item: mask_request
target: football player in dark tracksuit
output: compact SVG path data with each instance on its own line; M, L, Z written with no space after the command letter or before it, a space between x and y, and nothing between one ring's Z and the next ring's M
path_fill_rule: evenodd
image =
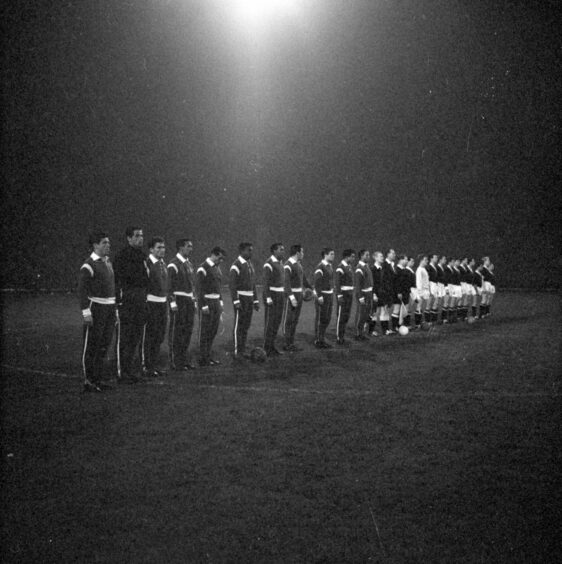
M359 260L355 272L355 282L357 305L355 319L355 339L361 341L368 338L365 334L365 326L369 321L369 317L371 313L373 300L373 279L371 270L368 263L370 256L369 250L361 249L358 254Z
M242 358L250 358L250 354L245 351L248 331L252 321L253 310L259 311L259 302L257 294L255 279L255 271L251 262L253 247L252 243L244 242L239 245L239 256L230 268L229 283L234 310L234 326L233 330L234 348L234 358L238 360Z
M285 274L285 290L286 298L283 323L285 340L285 345L284 350L291 352L296 352L300 350L294 343L294 339L303 301L303 288L312 288L304 274L301 262L304 256L304 250L301 244L291 246L290 255L284 266Z
M200 352L199 365L203 367L220 364L220 361L211 357L211 348L219 328L220 320L224 305L221 294L222 274L219 265L224 259L225 251L219 247L214 247L210 255L199 267L196 274L197 304L198 303L200 324L199 329L199 336Z
M149 271L145 254L142 248L144 239L142 229L133 226L126 228L126 234L128 245L116 255L114 264L115 272L116 294L118 302L119 323L118 327L117 346L118 372L121 383L133 383L138 381L138 372L133 366L136 349L139 345L139 356L143 356L140 351L147 311L146 298L149 282Z
M168 264L170 311L169 348L172 368L178 370L187 370L194 369L195 365L188 359L188 352L194 325L196 306L196 302L194 294L194 269L189 257L193 249L193 242L185 237L176 242L177 255Z
M285 270L282 262L285 252L284 247L282 243L276 243L271 246L271 256L265 263L263 269L263 276L264 280L263 289L263 297L265 308L264 335L264 349L268 356L278 356L282 354L275 346L275 341L282 318L285 304Z
M112 338L116 321L116 306L114 272L108 257L110 249L110 243L106 233L99 231L91 233L89 241L94 250L81 267L79 272L78 291L79 300L84 322L83 339L82 364L84 377L84 392L101 392L106 388L112 387L103 382L103 363Z
M325 341L325 333L330 322L333 308L333 269L332 265L335 254L334 250L330 248L324 248L322 251L322 261L317 265L314 274L315 308L316 308L315 323L315 341L314 343L317 348L330 348L333 346Z
M337 322L336 331L337 343L341 345L345 344L345 334L346 326L349 320L353 301L354 291L354 274L353 267L356 255L354 249L345 249L342 254L342 259L335 271L335 289L337 301Z
M168 272L164 261L165 251L165 243L163 237L153 237L150 244L150 253L147 261L149 268L149 286L147 296L147 319L143 335L142 348L144 375L151 377L164 375L165 371L157 368L161 345L164 341L168 318Z

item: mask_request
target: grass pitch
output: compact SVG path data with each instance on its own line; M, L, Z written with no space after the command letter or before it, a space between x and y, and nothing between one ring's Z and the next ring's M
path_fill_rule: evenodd
M217 351L225 362L220 366L185 374L173 373L159 381L120 388L102 395L82 394L80 373L81 319L75 296L5 297L3 310L2 469L2 555L5 562L557 562L561 553L562 521L560 411L560 297L552 294L499 294L491 318L471 325L459 324L401 337L379 338L342 349L319 351L312 348L313 307L306 303L297 338L306 350L258 365L233 365L228 356L231 327L228 314L224 334L217 339ZM255 314L250 337L258 345L263 331L263 313Z

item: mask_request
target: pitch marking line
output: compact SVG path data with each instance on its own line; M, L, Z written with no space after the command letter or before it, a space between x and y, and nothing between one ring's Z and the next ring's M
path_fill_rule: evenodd
M378 390L374 391L364 390L318 390L302 388L284 388L261 386L241 386L191 383L187 382L187 387L205 389L217 391L267 393L306 395L351 396L357 397L387 394L389 390ZM414 397L444 397L477 398L498 397L509 398L558 397L559 393L556 388L552 393L539 392L531 393L488 392L480 391L463 394L459 394L452 392L436 392L432 393L414 392L395 393L394 395ZM81 380L81 376L59 372L30 369L1 364L2 369L21 373ZM173 386L176 384L168 380L149 380L140 384ZM184 381L178 386L183 388Z

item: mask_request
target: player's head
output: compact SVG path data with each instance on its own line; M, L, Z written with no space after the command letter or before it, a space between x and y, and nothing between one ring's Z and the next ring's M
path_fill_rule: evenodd
M213 247L210 253L210 257L211 261L215 264L217 264L223 261L226 255L226 252L221 247L217 246Z
M291 257L295 257L298 259L302 259L304 255L304 249L302 245L300 244L295 244L291 246L290 251L290 255Z
M334 248L326 247L322 249L321 254L322 259L328 262L333 262L335 254Z
M439 264L443 266L447 263L447 257L445 255L441 255L439 258Z
M89 235L89 245L98 256L103 257L108 256L110 251L110 243L108 235L105 231L99 230L93 230Z
M370 252L368 250L364 249L360 249L358 253L359 259L361 261L365 263L369 260L370 256Z
M152 255L156 258L160 259L164 257L166 248L165 247L165 242L163 237L159 236L153 236L150 241L149 248Z
M181 238L176 241L176 248L177 252L181 254L183 257L187 258L191 253L193 248L193 244L191 239L187 238Z
M126 228L125 232L127 239L129 245L135 248L142 248L144 240L142 228L135 226L130 226Z
M273 256L279 260L280 259L284 257L285 252L284 245L281 243L275 243L270 246L270 251L272 255Z
M468 265L472 268L474 267L475 263L476 263L475 258L470 258L468 262Z
M397 256L397 263L398 265L403 267L406 265L408 257L404 254L401 254Z
M413 268L415 261L414 257L411 256L407 258L407 261L406 266L410 268Z
M253 246L252 243L248 242L243 242L239 244L239 252L240 256L246 260L250 259L252 255L253 250Z
M490 263L490 258L489 256L485 256L483 257L482 258L482 263L484 267L488 268L488 267Z
M422 254L420 255L418 255L418 266L423 267L424 267L427 265L428 261L428 255Z
M386 259L392 262L394 262L394 261L396 257L396 253L394 249L390 248L386 251L385 257L386 255Z
M431 264L437 264L439 257L440 256L436 253L434 253L429 255Z
M345 249L342 253L342 259L349 263L353 262L355 259L356 254L354 249Z
M384 260L384 256L382 252L380 251L374 251L373 254L374 259L375 263L379 264L380 266Z

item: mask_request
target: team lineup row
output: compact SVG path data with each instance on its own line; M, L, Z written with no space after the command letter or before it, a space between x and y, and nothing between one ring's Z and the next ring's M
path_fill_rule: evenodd
M417 260L390 249L386 252L346 249L334 269L335 250L324 247L310 283L301 266L304 254L302 245L291 245L288 259L282 242L271 245L271 255L263 265L264 347L256 352L272 357L284 354L275 346L279 330L283 326L284 352L298 352L295 336L303 302L313 298L315 306L315 346L320 349L333 348L325 337L336 306L336 343L344 346L353 302L356 306L352 337L360 342L378 335L404 334L430 323L451 323L488 316L495 291L493 266L487 256L477 265L475 259L450 259L436 254L419 256ZM164 261L166 249L163 237L152 237L147 256L143 250L144 238L142 229L134 226L126 229L127 245L110 261L110 242L106 232L96 231L90 235L91 253L79 270L78 294L84 321L82 360L85 391L99 392L108 387L103 378L103 363L116 330L117 377L120 383L134 383L145 377L159 376L163 373L156 364L168 328L170 367L174 370L191 370L197 368L188 355L197 314L199 318L198 366L202 367L221 364L211 353L224 308L222 291L223 275L220 266L227 254L221 247L214 247L204 262L195 269L190 259L193 249L192 239L183 238L176 241L176 255L167 265ZM239 245L239 255L229 269L228 282L234 313L232 357L238 361L251 358L245 344L254 312L260 310L255 271L252 261L253 244L245 241Z

